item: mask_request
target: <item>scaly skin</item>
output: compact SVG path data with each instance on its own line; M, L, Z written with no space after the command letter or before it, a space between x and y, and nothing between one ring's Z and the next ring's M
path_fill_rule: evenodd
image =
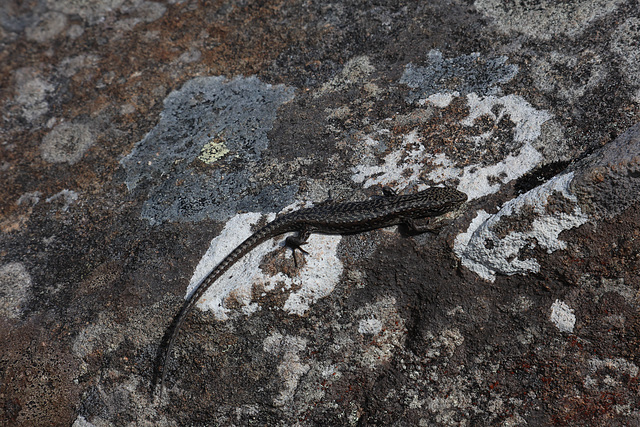
M334 203L326 203L310 208L301 209L278 217L257 231L237 247L226 257L199 283L188 297L167 331L168 341L164 351L160 348L160 362L157 367L155 379L161 371L160 394L162 392L167 369L166 365L175 340L187 315L210 286L241 258L261 243L269 239L288 232L298 232L298 236L286 238L286 243L295 250L305 243L310 233L331 234L351 234L405 223L412 231L423 232L427 230L417 225L415 220L438 216L455 209L467 200L466 194L448 187L432 187L417 193L408 195L398 195L390 189L384 189L384 195L360 202Z

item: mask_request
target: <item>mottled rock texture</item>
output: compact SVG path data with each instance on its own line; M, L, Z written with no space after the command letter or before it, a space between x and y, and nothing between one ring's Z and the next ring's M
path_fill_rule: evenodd
M0 426L279 425L393 425L397 426L568 425L623 426L640 424L640 105L640 10L636 2L616 0L500 2L496 1L362 2L285 1L5 0L0 5ZM468 193L469 202L434 225L437 231L412 237L402 227L346 236L312 236L298 265L277 239L255 249L214 285L187 320L172 353L163 397L151 385L159 343L190 287L251 231L280 213L311 202L360 200L380 195L382 185L407 192L442 183Z

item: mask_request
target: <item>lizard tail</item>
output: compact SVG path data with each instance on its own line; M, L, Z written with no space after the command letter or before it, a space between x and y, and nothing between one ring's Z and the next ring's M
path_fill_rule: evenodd
M187 316L197 302L213 283L225 273L233 264L258 245L268 239L284 233L289 230L282 227L283 222L277 219L257 231L237 247L228 255L205 277L198 283L181 308L167 329L157 353L152 385L152 392L156 389L159 383L160 388L159 397L162 397L167 370L167 364L176 338Z

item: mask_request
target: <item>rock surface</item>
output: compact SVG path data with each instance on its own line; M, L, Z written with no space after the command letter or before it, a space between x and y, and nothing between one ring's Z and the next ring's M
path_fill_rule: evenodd
M640 423L640 124L640 12L634 2L591 0L579 2L311 2L92 0L7 1L0 4L0 176L0 421L2 426L217 425L635 425ZM171 357L165 393L160 398L151 385L158 345L189 289L255 227L288 210L327 199L360 200L380 194L382 185L408 192L443 183L468 193L469 202L445 218L437 232L409 237L401 227L347 236L312 236L306 249L311 253L297 266L278 238L255 249L211 288L187 320Z

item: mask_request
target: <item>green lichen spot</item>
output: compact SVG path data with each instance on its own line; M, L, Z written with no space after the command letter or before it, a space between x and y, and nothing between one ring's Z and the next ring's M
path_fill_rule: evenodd
M206 164L213 164L229 152L229 149L226 147L224 137L221 135L216 135L214 138L204 145L198 158L200 160Z

